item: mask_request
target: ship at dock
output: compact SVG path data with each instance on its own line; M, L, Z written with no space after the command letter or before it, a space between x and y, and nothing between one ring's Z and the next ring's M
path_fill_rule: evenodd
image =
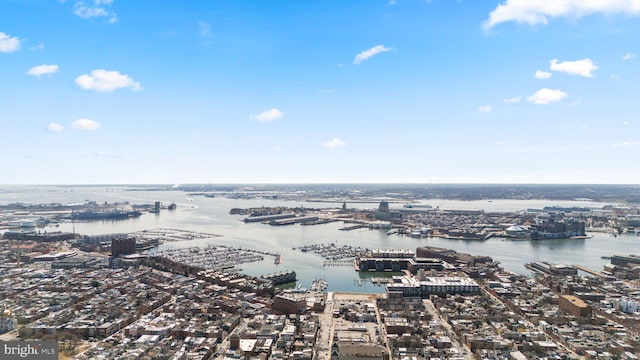
M73 211L71 214L71 220L118 220L127 219L135 217L139 217L142 213L136 210L130 211L119 210L103 211L96 211L88 210L79 212Z
M402 206L405 208L411 209L414 208L419 208L428 209L432 209L432 207L431 205L423 204L417 204L407 203Z

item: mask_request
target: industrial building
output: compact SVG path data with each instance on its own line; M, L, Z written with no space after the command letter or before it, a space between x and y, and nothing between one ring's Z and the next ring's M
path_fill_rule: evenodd
M592 308L579 298L572 295L561 295L558 299L559 310L564 312L575 317L588 317L592 315Z

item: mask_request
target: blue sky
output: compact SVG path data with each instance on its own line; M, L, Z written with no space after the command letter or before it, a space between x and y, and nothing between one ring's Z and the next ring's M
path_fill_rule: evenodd
M640 149L639 72L640 0L520 0L482 1L461 0L299 1L156 1L136 0L32 1L4 0L0 4L0 157L3 167L0 183L9 184L394 182L433 183L640 183Z

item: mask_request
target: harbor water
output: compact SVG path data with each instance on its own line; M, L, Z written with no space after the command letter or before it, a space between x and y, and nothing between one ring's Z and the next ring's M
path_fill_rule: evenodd
M397 235L386 235L386 230L357 229L350 231L338 231L345 224L338 222L308 226L295 225L283 226L271 226L259 223L243 223L244 216L228 214L231 208L244 208L264 206L279 206L315 208L339 208L343 203L290 201L259 199L232 199L219 196L214 197L196 196L180 191L155 191L143 190L129 191L129 187L109 186L2 186L0 190L0 205L19 202L34 204L57 203L82 203L88 200L99 203L128 202L132 204L151 204L158 200L165 204L176 203L177 207L174 211L163 210L159 214L147 213L139 217L126 220L63 223L46 231L66 231L89 235L132 232L162 228L179 229L223 235L217 238L165 243L155 250L221 244L282 254L280 264L274 263L273 257L266 257L262 262L241 264L241 272L251 275L259 275L294 269L298 277L298 285L308 288L317 277L328 280L328 291L382 292L384 288L366 280L371 277L380 277L380 274L363 274L356 272L352 266L323 266L324 259L315 254L302 252L292 249L303 245L324 244L350 245L355 247L389 249L414 249L420 246L438 246L476 255L487 255L500 262L505 269L527 275L531 273L523 265L528 262L537 261L586 266L600 271L607 261L601 258L615 254L640 253L640 237L632 234L614 236L603 233L588 233L588 239L567 239L514 241L500 238L493 238L485 241L451 240L432 237L419 239ZM439 200L424 203L442 209L460 210L513 211L554 206L601 207L607 204L579 201L509 200L473 201ZM350 208L377 208L377 203L347 203ZM399 209L403 205L399 203L390 205Z

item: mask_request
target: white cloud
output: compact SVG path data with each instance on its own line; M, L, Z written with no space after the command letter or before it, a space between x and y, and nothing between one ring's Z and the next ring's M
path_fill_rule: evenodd
M52 122L50 123L49 123L47 127L48 131L53 132L62 132L64 129L64 127L60 124Z
M59 71L59 69L58 65L50 65L44 64L42 65L34 66L26 72L26 74L34 76L39 77L43 75L50 75L55 73Z
M547 72L539 70L537 70L535 74L535 77L538 79L547 79L551 78L552 74L551 72Z
M273 109L266 110L262 112L258 115L256 116L252 116L253 119L263 122L267 122L282 118L284 115L282 111L276 108L271 108Z
M118 22L117 14L109 9L113 2L113 0L93 0L92 4L86 5L83 1L79 1L75 3L74 8L74 13L78 16L84 19L99 18L108 18L108 22L111 24Z
M387 52L393 50L390 48L388 48L382 45L378 45L376 46L371 48L367 50L365 50L356 55L355 59L354 59L353 63L357 65L361 64L364 61L378 54L383 52Z
M636 55L631 53L627 53L622 57L622 61L623 59L624 61L632 59L636 57Z
M484 22L483 27L487 30L501 23L514 21L518 23L524 23L532 26L539 24L547 24L550 18L565 17L578 18L589 15L598 13L607 14L623 14L631 16L640 15L640 1L636 0L506 0L500 4L489 14L489 18Z
M40 50L44 49L44 45L41 41L39 44L30 48L30 50Z
M486 105L478 107L478 111L482 113L490 113L492 110L492 106L490 105Z
M516 96L518 97L506 98L503 101L508 104L520 103L518 102L520 102L522 98L520 96Z
M545 105L553 102L557 102L563 99L569 95L567 93L560 90L549 89L547 88L542 88L532 95L526 98L528 101L536 104Z
M20 47L20 40L16 37L12 37L7 34L3 32L0 32L0 52L7 53L13 52L18 50Z
M632 142L626 141L623 142L615 143L612 144L613 147L625 147L636 146L640 145L640 142L634 141Z
M101 124L93 120L86 118L82 118L75 120L71 125L72 128L80 130L95 130L101 126Z
M324 144L325 147L329 149L334 149L344 147L346 146L346 143L342 140L336 137L334 137L334 138Z
M556 59L550 60L550 67L552 71L563 72L573 75L577 75L585 77L593 77L592 72L598 69L598 65L597 67L590 58L585 58L585 59L574 61L568 61L560 62Z
M212 26L208 23L203 21L199 21L197 25L198 25L198 31L200 36L203 37L208 37L210 33L211 27Z
M92 70L91 75L84 74L75 79L77 85L86 90L93 90L101 92L112 92L120 88L130 88L135 91L138 91L143 89L141 85L132 78L127 75L121 74L117 71L109 71L102 69Z
M623 125L627 126L631 124L631 122L629 121L623 121Z

